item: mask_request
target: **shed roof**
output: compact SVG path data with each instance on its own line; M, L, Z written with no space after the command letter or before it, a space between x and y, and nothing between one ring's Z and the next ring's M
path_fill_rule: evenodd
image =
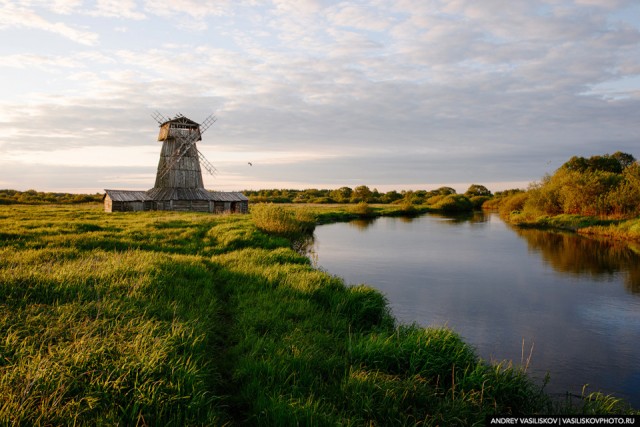
M199 188L152 188L146 193L147 197L147 200L207 200L227 202L248 201L248 199L244 194L237 192L212 192Z
M219 192L221 191L212 192L202 189L174 188L154 188L147 191L113 190L105 189L105 197L109 196L112 201L125 202L171 200L208 200L226 202L240 202L249 200L245 195L239 192Z
M212 200L209 192L201 188L170 188L157 187L151 189L146 193L149 200L154 200L158 201L163 200Z
M129 202L142 201L149 200L147 196L147 192L143 191L117 190L113 190L105 189L105 197L109 196L112 201L125 202Z
M235 202L236 201L248 201L249 199L243 194L239 192L211 192L212 200L217 201Z

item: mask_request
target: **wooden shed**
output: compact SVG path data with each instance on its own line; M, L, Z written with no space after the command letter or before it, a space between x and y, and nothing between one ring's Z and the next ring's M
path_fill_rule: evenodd
M105 212L143 211L147 207L151 206L145 191L110 190L106 189L103 198Z
M249 200L245 195L239 192L210 192L205 190L204 193L190 191L185 189L172 191L153 191L159 189L154 189L147 191L106 190L103 199L105 212L147 211L154 210L188 211L218 213L248 213Z

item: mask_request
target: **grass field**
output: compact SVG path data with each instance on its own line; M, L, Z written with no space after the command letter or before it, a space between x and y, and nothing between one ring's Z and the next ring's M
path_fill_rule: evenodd
M619 413L626 410L617 399L592 395L586 405L572 406L553 404L540 388L530 382L523 370L506 364L489 365L477 358L473 350L452 331L395 324L382 295L367 286L346 287L342 280L313 268L308 258L291 249L290 240L260 230L249 215L220 215L168 212L105 213L96 205L0 206L0 425L9 425L439 425L483 425L486 414L525 414L558 412ZM331 211L315 213L329 219Z

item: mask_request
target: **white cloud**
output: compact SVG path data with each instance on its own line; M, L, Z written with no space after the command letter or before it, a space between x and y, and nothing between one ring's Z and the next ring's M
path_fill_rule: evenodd
M111 17L136 20L141 20L146 18L145 14L136 10L137 8L137 2L134 0L97 0L95 4L95 8L87 13L92 16Z
M96 45L99 37L96 33L73 27L62 22L53 22L44 18L34 11L26 7L20 6L10 1L4 0L0 11L0 30L4 30L14 28L35 29L44 31L59 35L80 44L90 46ZM69 6L70 11L73 6Z
M158 156L157 147L149 146L135 146L119 147L95 145L72 148L53 149L45 151L35 150L13 150L9 152L2 162L30 163L42 165L57 166L86 167L99 167L107 165L116 165L123 167L139 166L153 168L157 163ZM75 137L68 134L66 135L56 135L56 138L65 139ZM92 134L88 130L86 134Z
M60 14L70 14L78 9L82 5L83 1L81 0L42 0L37 3L43 7L45 7L54 12ZM26 1L22 3L27 3Z
M390 27L390 19L388 15L384 14L380 11L362 4L351 4L341 3L328 12L328 20L334 25L341 27L348 27L361 30L374 31L383 31Z
M227 0L145 0L145 10L161 16L166 16L176 14L186 14L199 19L205 18L209 16L218 16L230 14L234 2Z
M39 68L45 70L50 70L53 68L75 68L80 66L79 62L70 57L35 54L13 54L13 55L0 56L0 67L27 68Z

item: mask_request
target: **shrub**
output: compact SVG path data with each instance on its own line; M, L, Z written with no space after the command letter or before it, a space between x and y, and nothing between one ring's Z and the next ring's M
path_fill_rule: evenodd
M452 194L445 197L432 206L437 209L448 212L463 212L470 211L474 208L471 202L465 195Z
M369 205L369 204L365 202L360 202L355 205L351 207L350 207L349 211L354 214L358 215L361 217L368 217L372 216L373 212L373 210Z
M553 174L545 176L541 182L530 188L528 198L524 206L524 212L529 216L553 215L565 214L622 218L636 216L640 211L640 166L631 155L618 152L613 155L595 156L588 159L573 157Z
M293 209L271 204L259 204L251 207L251 212L253 221L257 228L268 233L287 236L294 236L312 232L315 227L315 216L310 210L303 208L297 208Z
M500 215L504 217L510 214L515 211L522 211L527 200L529 196L529 193L518 193L513 195L502 198L499 207L499 211Z
M406 215L414 215L418 213L418 211L413 203L409 201L404 201L401 205L401 212Z
M474 209L481 209L483 205L486 201L490 200L492 198L489 196L475 196L470 198L470 200L472 204Z
M319 197L311 200L311 203L322 204L329 204L336 203L336 201L330 197Z
M445 195L434 195L436 196L429 197L426 201L427 204L430 205L435 205L446 197Z

